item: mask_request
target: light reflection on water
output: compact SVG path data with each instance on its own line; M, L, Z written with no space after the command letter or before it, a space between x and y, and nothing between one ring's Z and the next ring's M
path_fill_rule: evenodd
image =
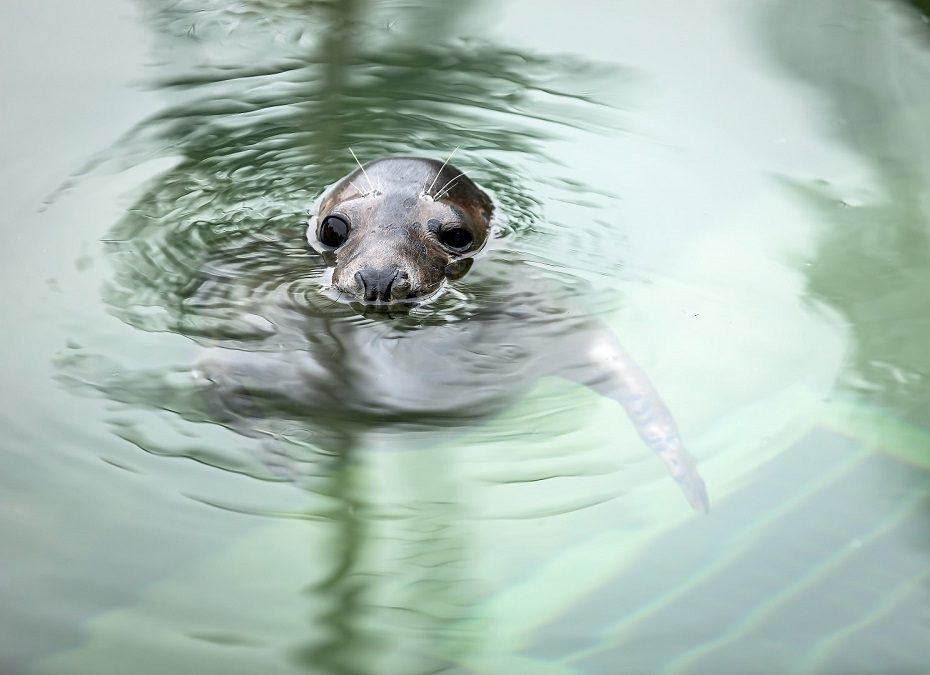
M611 7L598 26L562 7L460 3L253 2L143 4L141 20L154 42L144 77L165 105L98 158L97 176L169 158L134 192L116 225L89 235L105 241L92 260L106 267L101 301L120 328L72 325L54 364L70 396L103 395L97 415L110 433L89 432L76 412L50 432L68 460L97 455L121 472L69 469L119 513L86 525L94 535L54 544L79 562L58 573L64 586L91 589L81 597L43 592L37 613L61 603L81 618L82 635L60 635L8 651L38 672L332 672L336 673L497 672L917 672L928 662L926 512L929 491L926 274L928 54L903 6L781 0L753 10ZM254 439L207 407L187 374L204 346L278 355L285 316L310 314L330 327L308 340L336 350L345 325L366 328L371 349L393 330L468 325L506 277L539 275L555 297L606 318L665 392L710 482L714 505L709 518L694 518L611 404L570 385L520 374L527 387L479 406L464 392L456 415L393 418L370 425L335 391L324 424L280 401L262 401L266 424ZM348 146L365 159L392 154L446 155L459 145L456 162L496 197L501 233L473 271L423 316L366 318L316 292L323 265L304 248L302 223L320 191L351 169ZM757 95L714 100L699 96L691 70L709 65L706 77L748 76ZM669 17L712 23L719 49L676 50ZM781 123L771 146L743 146L735 138L762 139ZM23 548L13 574L34 584ZM92 179L78 178L59 200L75 199ZM747 126L731 130L714 123L741 113ZM25 445L35 436L18 424L9 441ZM663 26L667 34L643 41L641 26ZM792 121L771 120L768 95ZM49 493L35 513L68 500ZM350 383L353 361L334 357ZM564 43L544 38L544 30L563 31ZM438 342L435 360L454 358Z

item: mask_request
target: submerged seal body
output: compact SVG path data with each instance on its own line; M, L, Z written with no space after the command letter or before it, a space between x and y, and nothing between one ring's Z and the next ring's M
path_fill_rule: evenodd
M265 340L243 348L213 348L200 360L197 369L213 407L224 424L250 437L271 438L296 424L308 431L315 445L334 455L370 436L396 435L405 445L416 431L455 428L493 415L518 397L540 376L555 375L581 384L619 403L643 440L664 463L694 509L708 511L706 488L667 408L648 378L599 320L567 308L566 302L534 279L486 256L476 268L489 279L489 288L466 319L429 322L389 318L361 321L311 312L285 301L260 300L262 315L274 329ZM491 235L492 200L452 165L421 158L390 158L363 165L324 194L308 224L307 239L331 268L331 287L352 307L363 310L408 307L435 295L447 279L461 278Z

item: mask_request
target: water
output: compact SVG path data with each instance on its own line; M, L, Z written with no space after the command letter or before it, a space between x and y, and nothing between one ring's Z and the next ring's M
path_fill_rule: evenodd
M2 11L2 134L3 346L1 510L0 661L3 673L681 673L923 673L930 662L927 512L930 489L929 295L930 33L915 4L845 0L670 3L461 2L419 6L398 2L104 2L7 4ZM372 429L353 414L322 423L268 414L273 446L220 425L189 380L191 365L212 344L275 355L252 308L288 303L389 332L395 324L357 316L316 293L320 264L305 254L301 225L321 190L351 170L350 145L364 160L401 152L443 157L460 145L455 162L496 198L499 234L478 266L410 326L470 325L501 273L532 276L611 327L667 400L710 488L711 515L696 516L613 403L557 378L532 379L477 420L470 408L445 419L398 418Z

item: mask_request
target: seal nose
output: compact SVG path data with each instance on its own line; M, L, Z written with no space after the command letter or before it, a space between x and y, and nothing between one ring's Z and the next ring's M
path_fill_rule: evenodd
M406 273L400 272L398 268L391 266L379 268L366 267L355 274L355 278L359 285L363 299L367 302L388 302L392 300L392 291L399 287L398 279L406 279Z

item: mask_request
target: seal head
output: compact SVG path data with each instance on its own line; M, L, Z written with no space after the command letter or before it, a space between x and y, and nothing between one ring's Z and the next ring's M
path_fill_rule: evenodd
M333 266L332 285L354 301L369 305L385 305L423 300L439 290L445 279L457 279L470 269L473 257L488 240L493 205L487 195L454 166L429 159L400 157L383 159L366 164L342 180L323 197L315 215L308 221L307 240Z

